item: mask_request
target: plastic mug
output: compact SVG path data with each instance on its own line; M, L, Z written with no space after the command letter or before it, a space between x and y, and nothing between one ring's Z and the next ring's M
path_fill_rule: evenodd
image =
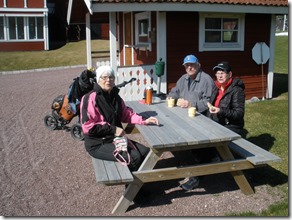
M175 99L171 98L170 97L167 101L168 108L169 107L174 107L175 101Z
M194 107L189 107L188 110L188 116L191 117L195 117L196 113L196 108Z

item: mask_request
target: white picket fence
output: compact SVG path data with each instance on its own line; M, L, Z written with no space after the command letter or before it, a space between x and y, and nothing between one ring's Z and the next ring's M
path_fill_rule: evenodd
M143 99L144 95L144 92L147 86L152 86L153 90L157 92L157 78L158 78L154 71L155 71L155 64L151 65L128 66L125 67L123 66L118 66L117 71L115 85L119 84L125 81L129 81L132 78L136 78L136 80L132 82L121 88L119 93L122 98L126 101L134 101ZM96 68L101 65L110 65L110 61L102 61L96 63ZM160 92L165 91L164 85L160 85Z

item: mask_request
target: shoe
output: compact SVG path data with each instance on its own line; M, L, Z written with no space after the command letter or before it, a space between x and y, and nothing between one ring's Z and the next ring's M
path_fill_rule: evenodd
M220 162L221 160L221 159L217 153L213 158L212 156L211 162Z
M200 181L199 177L193 176L195 177L188 177L190 178L186 179L186 183L185 181L184 183L179 186L186 191L192 190L193 189L197 187L198 187Z

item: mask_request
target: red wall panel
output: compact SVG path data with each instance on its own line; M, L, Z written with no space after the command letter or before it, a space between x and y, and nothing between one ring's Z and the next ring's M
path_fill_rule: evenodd
M7 0L7 3L6 4L8 8L24 8L24 0ZM27 7L30 8L44 8L44 0L27 0ZM0 7L3 7L3 0L2 0L0 4Z
M10 43L5 42L1 42L0 45L1 51L35 51L44 50L44 42L8 42Z
M24 0L7 0L6 5L8 6L6 7L13 8L24 8Z
M30 8L44 8L44 0L27 0L27 7Z
M248 99L254 96L262 98L262 87L261 66L255 63L252 58L252 49L257 42L265 42L269 47L269 39L270 27L269 22L271 19L269 14L246 14L245 19L245 40L244 51L210 51L198 52L199 20L198 12L184 12L180 13L176 12L169 12L167 15L167 50L168 92L173 87L181 75L185 73L185 70L182 64L184 57L189 54L193 54L198 57L202 69L214 78L214 74L212 68L218 63L224 60L229 61L233 71L233 76L236 77L242 78L246 86L246 98ZM266 86L266 77L268 69L268 61L264 66L264 86Z

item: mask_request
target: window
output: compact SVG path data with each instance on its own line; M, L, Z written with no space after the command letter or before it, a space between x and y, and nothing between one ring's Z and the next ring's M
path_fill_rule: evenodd
M148 19L142 19L144 20L139 20L138 23L138 33L139 37L143 37L148 35L149 23Z
M239 50L244 50L244 15L224 14L200 14L200 29L201 31L199 35L200 42L199 45L199 50L202 51Z
M149 49L147 50L151 50L151 44L149 36L149 34L151 30L151 19L150 12L141 12L143 13L139 13L135 14L135 39L136 45L134 46L141 48L143 47Z
M24 24L23 17L10 17L9 16L8 21L9 39L14 40L20 39L24 39Z
M43 19L40 17L29 17L29 39L42 39L43 37Z
M43 40L44 36L43 29L43 17L27 17L13 16L5 17L7 16L3 16L1 17L0 18L0 40L12 41L19 40Z
M4 40L5 36L4 38L4 18L2 17L0 17L0 40Z
M15 17L9 17L8 20L8 25L9 35L9 39L17 39L16 36L16 27L17 29L16 24Z

